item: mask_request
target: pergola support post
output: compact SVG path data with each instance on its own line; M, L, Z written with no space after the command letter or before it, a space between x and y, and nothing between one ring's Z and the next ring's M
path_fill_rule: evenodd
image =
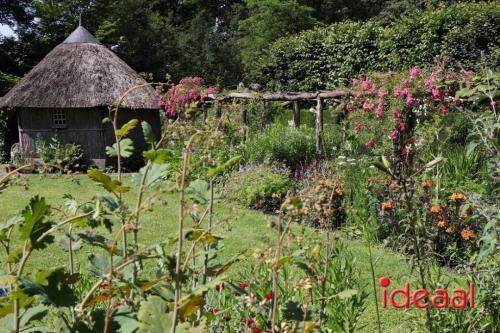
M316 135L316 152L318 156L321 156L323 152L323 103L321 97L317 96L317 103L315 113L316 117L315 121Z
M293 126L297 128L301 127L300 126L300 108L299 103L298 101L294 101L292 105L293 106L292 111L293 109Z

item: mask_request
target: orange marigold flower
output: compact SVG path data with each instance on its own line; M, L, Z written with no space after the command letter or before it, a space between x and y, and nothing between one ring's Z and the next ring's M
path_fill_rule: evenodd
M425 182L424 180L421 184L422 187L425 188L431 188L432 186L432 182L427 180Z
M382 210L393 210L395 207L395 202L391 200L387 201L382 203Z
M345 191L341 188L336 188L335 191L336 194L340 196L343 196L344 192Z
M455 231L455 227L449 227L446 229L446 233L451 234L453 234Z
M470 216L469 215L468 211L465 211L465 212L461 214L461 218L464 219L465 219Z
M430 210L433 213L437 213L441 212L441 206L437 205L433 205Z
M459 192L454 192L450 197L451 200L458 203L463 202L466 200L466 196L463 193Z
M468 240L473 239L476 237L474 231L468 228L466 228L461 231L461 236L464 240Z
M443 228L446 227L447 223L446 221L442 220L438 222L437 225L439 228Z

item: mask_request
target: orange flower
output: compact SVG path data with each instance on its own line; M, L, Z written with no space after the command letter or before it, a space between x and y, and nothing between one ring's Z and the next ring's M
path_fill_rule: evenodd
M455 231L455 227L449 227L446 229L446 233L451 234L453 234Z
M394 188L398 188L399 186L399 184L397 182L393 181L391 181L389 185L389 188L394 189Z
M344 194L344 190L341 188L336 188L335 191L336 194L340 196L343 196Z
M462 213L461 218L463 219L465 219L470 216L469 215L468 211L464 211L466 212Z
M428 180L426 180L422 182L421 185L422 187L428 189L426 188L431 188L432 186L432 182Z
M276 193L272 193L272 198L275 199L279 198L279 195Z
M382 210L393 210L395 207L395 202L391 200L387 201L382 203Z
M469 229L470 228L466 228L461 231L461 235L464 240L467 240L474 239L476 236L473 230Z
M464 202L466 199L465 195L463 193L459 192L454 192L450 197L451 200L458 203Z
M433 213L437 213L441 212L441 207L438 205L433 205L430 210Z
M442 220L438 222L437 225L439 228L443 228L446 227L447 223L446 221Z

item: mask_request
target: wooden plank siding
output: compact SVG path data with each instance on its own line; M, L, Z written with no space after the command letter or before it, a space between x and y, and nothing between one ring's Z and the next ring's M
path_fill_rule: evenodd
M102 160L107 159L105 152L105 146L111 146L115 141L111 123L103 124L102 121L108 114L107 108L89 108L87 109L70 109L66 110L66 127L62 128L58 128L53 125L53 115L51 109L23 109L18 112L19 140L22 150L30 156L36 155L36 140L39 136L49 143L52 136L57 136L62 143L75 143L81 145L84 151L84 159L88 164L94 160ZM156 135L159 137L161 128L159 116L158 112L153 110L121 110L119 116L119 126L134 118L147 121L151 124ZM142 133L141 127L139 125L130 135L137 150L140 151L146 148Z

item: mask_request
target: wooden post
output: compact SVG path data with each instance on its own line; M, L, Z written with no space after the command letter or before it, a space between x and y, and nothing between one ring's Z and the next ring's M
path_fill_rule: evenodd
M299 103L298 101L294 101L293 104L293 123L294 127L299 128L300 126L300 110Z
M222 115L221 103L217 100L215 102L215 110L216 114L215 115L217 119L220 119Z
M263 129L267 124L268 108L268 106L267 101L263 100L262 101L262 106L261 121L261 125Z
M245 143L247 139L247 131L248 127L247 122L247 110L245 106L243 105L241 116L242 123L243 129L243 142Z
M317 99L316 114L315 128L316 126L316 151L317 155L322 155L323 151L323 105L322 100L318 95Z

